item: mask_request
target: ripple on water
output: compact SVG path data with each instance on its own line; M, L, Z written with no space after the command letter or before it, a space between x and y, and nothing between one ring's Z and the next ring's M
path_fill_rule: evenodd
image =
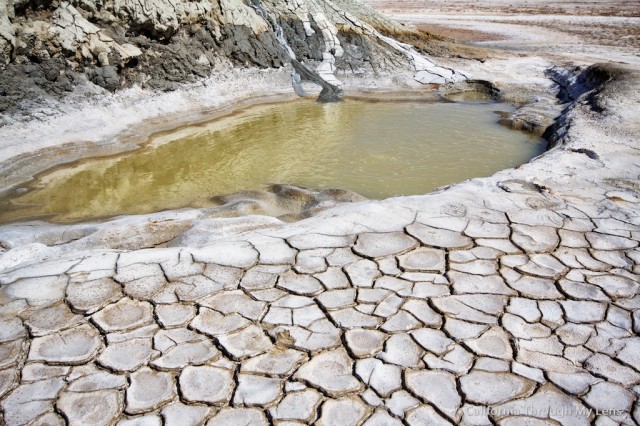
M350 100L335 104L319 104L307 99L293 102L256 106L206 124L178 130L155 138L149 146L137 152L106 159L94 159L47 173L39 178L28 192L0 202L0 222L11 220L46 216L53 221L74 221L121 214L136 214L183 207L206 205L210 197L250 189L262 189L267 183L287 183L316 188L344 188L377 199L398 195L423 194L441 186L491 174L497 171L524 163L545 150L541 139L499 125L497 111L511 111L513 106L496 103L455 103L369 102Z

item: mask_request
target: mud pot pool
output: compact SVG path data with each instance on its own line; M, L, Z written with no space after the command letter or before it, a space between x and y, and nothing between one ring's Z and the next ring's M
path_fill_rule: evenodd
M206 206L210 197L244 190L261 189L268 183L284 183L316 188L338 188L350 190L369 198L379 199L397 195L424 194L438 187L476 177L488 176L497 171L524 163L543 152L546 144L541 139L498 125L499 113L513 110L511 105L487 102L419 103L413 102L369 102L350 100L337 104L319 104L309 99L277 104L255 106L205 124L181 129L154 137L149 144L139 151L115 157L88 160L44 173L20 193L0 201L0 222L39 218L55 222L71 222L125 214L138 214L190 206Z

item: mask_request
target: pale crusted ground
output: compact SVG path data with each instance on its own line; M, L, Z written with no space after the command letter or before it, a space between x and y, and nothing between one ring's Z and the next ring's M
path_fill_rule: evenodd
M611 425L640 423L640 162L638 151L640 86L637 71L627 71L600 87L597 71L578 81L569 73L557 73L569 102L556 130L556 147L531 163L434 194L341 206L295 224L270 223L261 230L218 239L200 227L182 242L201 240L204 246L127 250L99 249L100 243L125 239L126 226L98 231L90 227L42 228L37 238L56 244L20 244L0 256L0 406L5 424L190 424L231 425L246 424L427 425L448 424ZM533 58L517 58L497 76L508 86L508 71L532 78ZM131 242L146 230L169 229L169 220L129 222ZM490 77L500 60L474 69ZM89 241L91 231L102 236Z

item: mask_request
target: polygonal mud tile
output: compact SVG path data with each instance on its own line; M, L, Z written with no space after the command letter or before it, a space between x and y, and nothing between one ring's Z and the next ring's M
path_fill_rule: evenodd
M348 329L351 328L374 328L381 324L383 320L380 318L362 313L353 308L346 308L333 311L329 311L329 314L335 323L336 323L342 328Z
M169 328L183 326L185 325L195 317L196 313L196 308L191 305L186 305L175 303L165 305L156 305L155 311L160 325L165 328Z
M442 331L429 328L422 328L411 332L411 334L418 344L428 351L438 355L442 355L452 349L454 344L454 341L448 338Z
M365 233L359 235L353 249L357 253L365 257L376 258L399 254L414 248L418 245L416 240L407 235L403 232L393 232L391 233Z
M68 284L68 278L63 275L58 276L45 276L37 278L27 278L16 281L3 287L3 292L9 300L24 299L32 306L47 306L64 299L65 291Z
M433 271L443 273L445 269L445 258L444 251L425 247L420 247L398 257L400 267L406 271Z
M452 372L458 374L463 374L469 371L469 370L473 364L474 359L472 355L461 346L456 344L453 348L442 357L437 357L429 353L425 355L423 359L424 361L430 369L440 369Z
M15 340L10 342L0 343L0 368L4 368L15 365L22 354L23 350L24 340Z
M354 236L337 236L306 233L290 236L287 240L289 244L299 250L303 250L319 248L333 248L348 247L352 245L355 238Z
M386 411L382 409L377 409L363 424L363 426L401 426L403 423L398 419L393 417Z
M255 325L251 325L241 330L233 333L218 336L219 344L237 360L241 360L261 354L267 351L273 346L270 339L268 338L263 329Z
M353 306L355 304L356 290L351 288L349 289L345 289L325 291L318 296L317 299L324 308L328 310L344 308Z
M513 351L509 339L509 337L501 327L494 326L477 338L465 341L469 348L479 355L511 360L513 356Z
M15 369L0 370L0 398L2 398L14 385L19 379L18 375L18 371Z
M578 399L563 393L551 384L545 384L533 395L527 398L514 401L503 404L496 407L500 413L506 413L495 417L501 417L509 413L528 413L532 417L536 417L544 419L549 418L559 423L579 425L587 425L591 424L592 415L591 410L587 409ZM592 407L597 408L593 404Z
M378 359L372 358L358 360L356 363L356 373L364 383L372 388L382 397L387 397L393 392L402 388L402 371L400 367L396 365L385 364Z
M325 401L321 408L321 415L317 422L318 426L355 426L361 424L362 422L370 412L371 408L364 404L360 398L354 397L335 400L332 399Z
M385 403L386 407L394 414L399 417L404 417L405 412L410 409L416 407L420 404L420 401L414 397L408 392L405 390L399 390L392 395L391 398L386 398Z
M99 334L97 330L89 325L83 325L53 334L32 339L28 360L33 361L43 361L52 364L57 364L76 365L85 363L93 358L102 347L102 342Z
M122 342L109 344L105 350L100 355L97 359L98 364L110 369L121 372L131 372L136 370L142 366L147 364L151 359L160 353L152 349L152 344L151 339L134 339Z
M625 386L629 386L640 383L640 374L628 367L616 361L604 354L597 353L587 359L584 365L587 370L600 377L605 377L610 380L620 383Z
M126 376L122 375L113 374L101 369L99 369L92 364L84 366L75 367L67 379L69 385L65 391L82 393L85 392L93 392L105 390L122 390L126 388L127 384L127 380Z
M160 407L174 398L176 394L174 378L170 373L158 372L145 367L131 374L131 383L126 393L126 412L130 414L138 414L152 411Z
M307 275L298 275L292 272L288 272L280 276L277 285L277 287L294 294L305 296L311 296L316 295L322 292L325 289L317 279Z
M64 303L58 303L53 305L30 313L24 317L24 322L29 328L32 335L37 336L41 336L55 332L61 329L76 326L86 321L81 315L73 314Z
M408 334L402 333L394 334L385 342L385 351L379 354L379 358L389 363L407 367L416 367L420 366L420 358L424 352L414 341Z
M432 404L436 407L450 419L456 421L460 419L459 410L462 402L456 387L456 380L454 375L449 373L439 371L411 370L405 371L405 380L408 388L415 395Z
M199 313L191 323L191 325L194 329L211 336L215 336L234 332L250 324L250 321L236 313L225 315L213 310L205 308L201 308Z
M560 241L555 228L543 226L513 225L512 241L524 251L527 253L552 252L558 245Z
M432 426L449 426L452 424L450 422L438 414L434 409L434 408L428 405L422 405L409 411L406 415L406 419L407 423L411 426L427 425Z
M116 303L107 306L92 316L93 321L105 332L112 332L130 330L154 322L152 305L147 302L141 302L127 298L124 298Z
M233 379L233 372L229 370L222 368L207 366L188 366L180 373L179 382L184 400L191 402L198 402L212 404L220 404L229 402L235 386Z
M311 389L307 389L301 391L288 393L282 401L275 407L269 409L272 418L277 421L295 421L310 422L316 419L316 411L318 406L322 400L322 396L318 391Z
M180 370L189 365L200 365L220 356L220 353L209 340L202 340L200 341L183 343L164 351L162 356L156 359L152 363L153 366L161 370Z
M27 337L27 333L25 327L22 322L19 318L0 318L0 342L6 342L13 341L20 338Z
M23 384L17 387L0 402L0 406L4 412L4 421L9 425L24 425L48 411L52 410L56 397L64 385L64 379L54 379L27 384Z
M362 259L354 263L348 265L344 269L348 276L351 283L356 287L372 287L375 279L381 276L381 274L376 263L367 259Z
M362 385L352 374L352 368L353 362L348 356L345 350L341 348L313 356L309 361L301 366L294 376L297 379L304 380L321 389L333 397L338 397L353 392L361 390Z
M51 366L41 363L28 363L23 368L21 372L21 378L22 382L30 382L53 379L66 376L72 368L68 366ZM10 371L9 369L4 371Z
M505 373L497 373L478 371L472 371L472 372L460 378L460 385L468 401L486 405L496 404L529 395L535 389L535 382L513 374Z
M435 228L418 223L414 223L406 227L407 232L411 235L419 239L423 244L436 247L454 249L467 248L472 246L472 240L468 237L459 232L445 229Z
M567 320L574 323L588 323L599 322L604 319L607 304L590 301L578 301L568 300L560 302L564 311Z
M258 253L249 243L242 241L235 241L231 242L224 242L200 248L191 248L188 250L192 255L195 262L203 263L214 264L239 268L247 268L255 264L258 260Z
M327 270L328 266L325 260L326 256L332 253L333 249L315 249L311 250L303 250L298 253L296 257L296 262L293 269L298 273L303 274L314 274L323 272Z
M350 352L357 358L366 358L374 356L381 351L382 351L387 335L377 330L359 329L350 329L345 332L345 338Z
M122 410L122 397L118 391L112 390L104 391L75 393L77 392L62 392L59 397L56 405L68 420L70 424L102 425L109 426Z
M426 326L435 327L440 327L443 320L441 315L436 312L430 307L426 301L414 299L411 299L406 301L402 307L402 309L409 312Z
M194 426L200 425L209 414L211 410L210 407L194 405L186 405L179 402L175 402L164 407L161 412L162 416L165 420L166 424L170 425L175 424L175 425Z
M264 413L260 410L252 408L228 408L228 407L221 410L207 422L207 426L231 426L244 425L267 426L269 423Z
M500 276L496 275L487 276L473 275L465 273L455 272L450 272L449 277L456 293L461 294L491 294L512 295L516 295L515 291L507 286L504 281Z
M265 374L287 375L294 371L294 369L308 358L305 353L291 349L285 349L275 348L269 352L249 359L243 362L241 368L241 372Z
M237 379L238 381L238 386L235 392L233 401L234 405L257 406L268 407L281 398L281 380L262 376L247 374L239 374Z
M92 281L72 282L66 287L66 300L73 309L87 313L92 313L111 303L116 301L122 298L122 287L110 278L104 278Z

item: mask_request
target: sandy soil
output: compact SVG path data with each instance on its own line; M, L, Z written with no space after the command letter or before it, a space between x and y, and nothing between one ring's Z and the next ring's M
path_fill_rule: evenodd
M549 56L554 59L565 59L584 64L602 61L614 61L640 66L640 1L604 1L558 2L544 0L528 1L493 0L489 2L479 2L464 0L414 1L391 1L367 0L368 4L402 21L414 24L430 32L450 38L460 42L474 45Z

